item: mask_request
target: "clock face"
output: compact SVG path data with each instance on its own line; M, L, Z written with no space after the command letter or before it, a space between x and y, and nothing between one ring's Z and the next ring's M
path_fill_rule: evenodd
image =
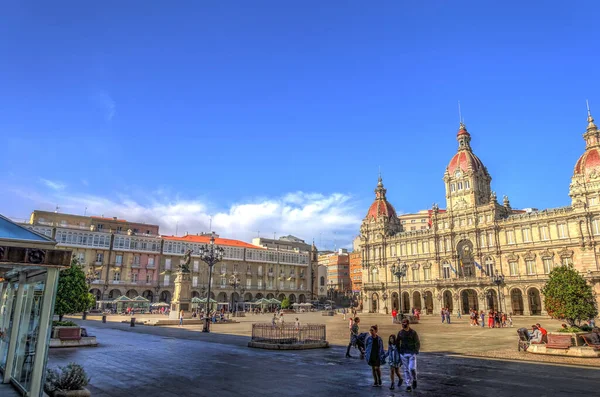
M455 173L455 177L458 178L462 177L461 176L461 172L459 171L458 171Z

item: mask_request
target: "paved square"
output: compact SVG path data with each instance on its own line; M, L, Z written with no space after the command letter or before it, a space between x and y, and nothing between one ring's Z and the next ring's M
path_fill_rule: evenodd
M304 316L304 322L325 321L328 325L328 339L334 344L330 349L278 352L246 348L249 337L224 333L244 333L259 316L251 316L234 325L216 325L211 334L202 334L197 326L164 328L138 326L132 329L126 324L111 322L105 324L95 321L83 321L90 332L98 336L100 346L96 348L50 350L49 366L75 361L83 365L92 377L90 388L95 396L213 396L332 396L336 395L371 396L406 394L403 390L389 391L388 370L383 368L384 389L371 389L370 369L363 360L344 358L344 347L347 337L346 323L338 316L332 318L310 314ZM552 396L564 393L575 395L596 393L600 387L599 370L590 368L464 357L454 355L465 345L482 350L486 345L501 346L511 339L512 348L516 350L516 329L474 329L465 322L452 325L436 325L436 318L431 318L414 327L423 335L423 353L419 355L419 387L412 395L434 395L475 396L485 395L510 396L521 395ZM386 317L364 315L363 330L373 323L381 324ZM399 328L389 322L383 325L382 336ZM435 343L435 335L442 340Z

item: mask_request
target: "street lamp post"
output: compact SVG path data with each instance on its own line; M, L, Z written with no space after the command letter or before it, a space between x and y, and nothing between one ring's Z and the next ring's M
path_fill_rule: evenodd
M409 267L405 264L400 264L400 260L398 258L397 265L392 265L391 270L392 274L396 276L398 278L399 288L399 301L400 305L399 309L400 317L403 318L403 299L401 287L401 281L404 276L405 278L408 268Z
M493 277L493 283L496 284L498 292L498 299L499 309L501 313L502 311L501 298L500 291L500 287L504 282L504 276L501 274L496 273Z
M236 292L237 287L240 285L240 281L237 277L236 275L232 275L229 281L229 285L233 288L234 292L232 295L232 312L237 312L237 308L234 301L234 297Z
M209 244L201 246L199 249L199 255L201 260L207 264L209 268L208 291L206 301L205 317L205 321L204 325L203 332L210 332L209 326L210 328L209 315L208 317L209 310L211 283L213 266L219 262L223 259L224 252L224 248L215 245L215 239L213 234L210 239Z
M87 270L86 277L86 281L88 289L88 293L89 292L91 285L93 281L97 280L97 276L95 272L93 271L91 267ZM88 310L84 310L82 317L85 320L87 317ZM99 297L95 296L96 300L97 299Z

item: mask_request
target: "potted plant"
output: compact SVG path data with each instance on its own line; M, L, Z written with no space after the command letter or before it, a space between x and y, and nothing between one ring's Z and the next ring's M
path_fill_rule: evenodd
M44 386L45 393L52 397L87 397L91 395L90 391L84 387L88 385L90 379L81 365L74 363L70 363L66 366L47 370L46 380Z

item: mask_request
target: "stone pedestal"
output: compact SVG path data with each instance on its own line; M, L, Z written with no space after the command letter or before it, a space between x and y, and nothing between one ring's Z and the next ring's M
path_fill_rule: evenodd
M184 312L184 319L191 319L191 277L190 273L184 273L180 271L176 273L176 277L174 283L174 293L171 305L171 310L169 316L170 319L179 319L179 314L182 309Z

